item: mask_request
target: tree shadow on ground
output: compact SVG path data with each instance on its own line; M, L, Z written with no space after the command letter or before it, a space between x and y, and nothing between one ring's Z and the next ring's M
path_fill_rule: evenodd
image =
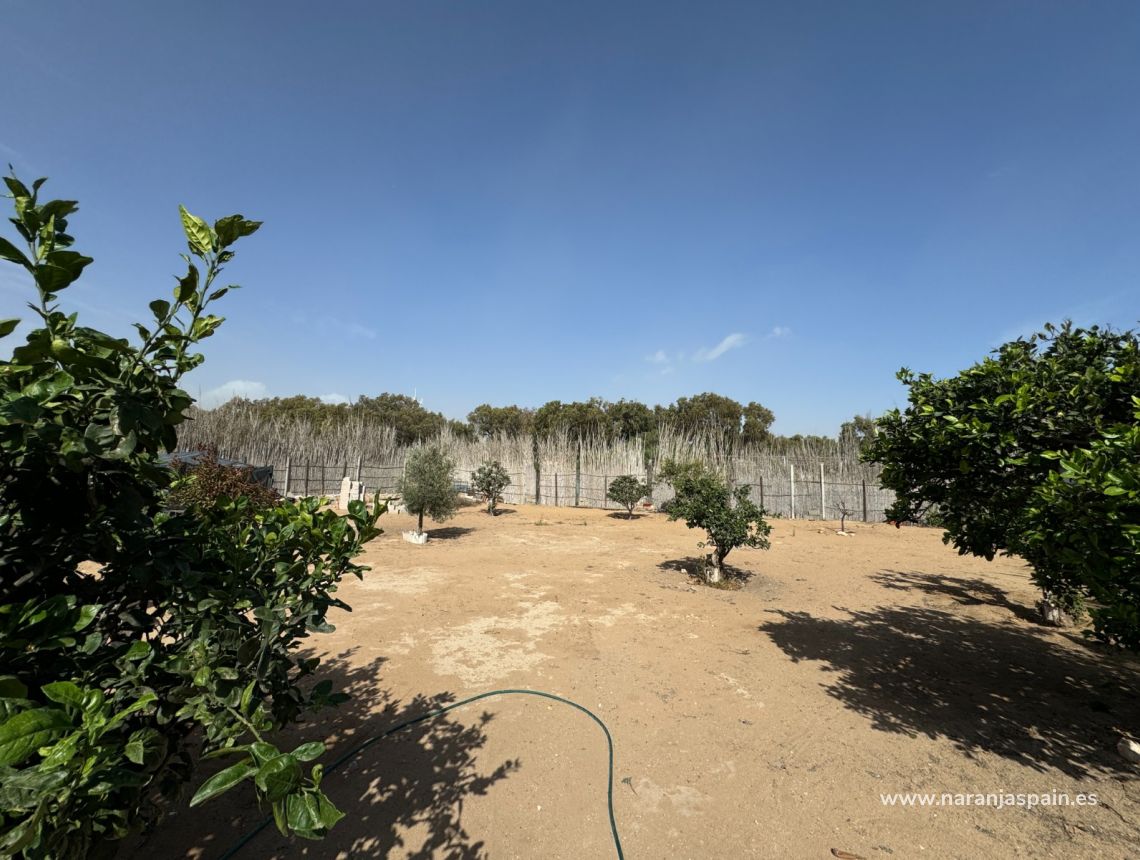
M707 586L703 573L706 562L704 556L691 556L686 558L666 560L656 566L663 571L673 571L685 573L695 583ZM721 566L725 582L719 587L739 588L750 581L756 575L751 571L725 564Z
M508 508L497 506L495 516L508 515L517 514L517 509ZM485 510L485 503L484 505L484 512Z
M988 605L1005 609L1020 619L1032 623L1041 623L1041 616L1036 610L1010 601L1007 592L993 584L977 578L973 579L937 574L883 570L869 576L871 580L889 589L907 591L918 590L926 593L944 595L965 606Z
M869 718L876 729L914 737L947 738L969 756L984 750L1040 771L1053 767L1073 777L1134 773L1113 751L1120 734L1140 723L1140 667L1128 658L1065 647L1051 640L1044 630L1025 629L1014 623L999 625L926 608L883 607L872 611L850 612L847 619L816 618L805 612L768 610L779 617L758 627L794 661L821 661L835 677L824 689L849 708Z
M349 693L353 698L343 705L316 713L306 722L285 730L274 739L286 751L307 740L324 739L329 749L320 760L327 768L321 787L346 815L321 842L283 837L271 824L243 849L244 857L387 857L392 854L413 859L480 860L488 855L483 844L465 831L462 820L464 798L483 794L519 767L519 760L505 761L486 774L476 767L475 754L486 742L485 728L493 716L474 704L457 712L430 719L379 740L329 773L328 768L342 755L404 721L435 711L455 701L448 692L398 701L378 686L383 657L362 663L350 651L323 662L315 677L332 680L334 689ZM190 811L182 800L169 818L129 856L141 858L160 856L218 856L262 822L268 810L258 809L249 786L241 786L219 799ZM197 774L187 796L222 762Z
M476 530L470 527L456 527L447 527L424 530L427 532L429 540L454 540L469 534Z
M607 514L608 517L612 519L619 519L625 521L637 520L642 518L647 515L641 511L635 511L631 517L626 511L619 511Z

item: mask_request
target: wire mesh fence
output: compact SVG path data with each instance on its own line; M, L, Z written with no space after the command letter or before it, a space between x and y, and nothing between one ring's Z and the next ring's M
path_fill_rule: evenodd
M882 489L875 479L844 473L842 467L820 463L814 467L778 462L743 461L731 463L726 477L731 487L749 486L751 498L771 516L790 518L836 520L842 517L867 522L882 522L886 510L894 501L894 492ZM295 462L289 460L283 465L273 465L274 488L284 496L337 496L345 476L361 483L367 494L397 495L404 464L328 463ZM622 507L606 498L609 485L617 475L539 470L511 472L511 482L502 493L503 503L618 509ZM475 466L458 466L452 474L457 492L473 493L470 482ZM657 483L645 501L657 509L674 496L671 486ZM649 483L650 474L643 472L632 476Z

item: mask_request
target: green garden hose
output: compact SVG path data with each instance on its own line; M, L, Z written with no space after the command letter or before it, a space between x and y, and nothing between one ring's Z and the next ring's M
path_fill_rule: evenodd
M550 699L573 707L589 716L604 732L608 750L608 769L607 802L611 832L618 860L625 860L615 820L613 801L614 752L612 738L604 722L590 710L573 701L547 692L523 689L502 689L479 694L403 722L365 741L336 759L324 771L329 774L380 740L418 723L440 716L462 706L494 696L513 694L535 696ZM243 837L221 856L220 860L228 860L236 855L268 826L274 822L271 815Z

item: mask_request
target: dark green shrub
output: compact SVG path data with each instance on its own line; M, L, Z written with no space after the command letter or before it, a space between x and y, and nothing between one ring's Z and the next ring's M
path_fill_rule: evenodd
M272 809L280 828L313 838L322 834L341 816L319 790L320 765L305 774L300 766L322 754L320 742L282 753L270 741L273 731L308 711L337 701L328 684L303 683L318 661L298 659L295 648L309 635L330 630L326 613L344 605L335 595L341 577L365 570L352 562L384 509L356 502L342 519L312 499L260 507L244 497L221 501L191 500L182 511L171 511L166 498L173 474L158 458L171 450L192 398L178 387L181 376L203 360L193 349L223 322L207 310L231 288L214 285L237 240L260 226L237 214L209 224L182 209L188 265L171 298L150 303L153 322L139 326L136 344L87 327L57 308L57 295L77 279L91 259L72 251L66 224L78 206L72 201L38 199L44 179L28 187L8 177L15 208L14 225L26 248L0 238L0 258L23 268L34 281L36 325L0 368L0 853L38 858L79 858L112 853L116 840L157 819L161 796L175 796L201 756L228 755L232 764L198 789L193 802L202 802L243 781ZM19 321L0 321L0 337L12 334Z
M633 510L639 501L649 495L650 489L647 483L639 481L634 477L629 475L616 477L610 484L607 493L607 498L621 505L627 509L627 517L632 519Z
M511 483L509 474L498 460L483 464L472 475L472 486L479 495L487 501L487 511L492 515L497 515L497 503L502 501L501 495L503 490Z

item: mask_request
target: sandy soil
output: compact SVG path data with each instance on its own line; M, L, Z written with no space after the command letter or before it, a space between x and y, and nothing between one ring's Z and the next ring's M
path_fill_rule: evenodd
M864 858L1136 857L1140 852L1140 774L1113 752L1120 729L1140 730L1138 666L1100 653L1070 633L1042 629L1028 620L1035 594L1020 563L958 557L933 530L856 524L851 538L835 535L835 524L775 521L770 551L739 550L728 561L751 578L735 592L694 585L685 571L696 563L698 534L655 514L628 522L605 511L517 507L493 519L477 508L464 509L422 548L400 540L409 517L385 516L386 533L367 548L371 573L341 589L354 611L335 615L336 633L312 639L331 676L356 698L293 734L327 738L338 752L396 723L447 702L501 686L540 689L568 697L595 711L610 727L616 748L614 806L627 858L826 858L843 851ZM246 847L242 857L613 858L605 804L606 751L601 729L576 710L530 696L484 700L381 742L325 781L326 789L348 816L324 843L285 840L270 828ZM262 815L243 795L174 814L134 857L217 857ZM1096 793L1097 806L903 808L883 805L882 793Z

